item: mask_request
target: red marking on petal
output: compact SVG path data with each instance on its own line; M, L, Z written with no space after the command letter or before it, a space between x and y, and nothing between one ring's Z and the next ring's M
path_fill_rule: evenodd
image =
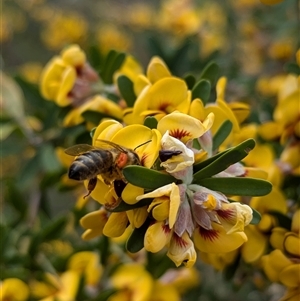
M230 219L234 218L235 215L234 210L230 209L226 209L228 210L216 210L216 212L218 215L219 216L224 219Z
M177 245L178 245L182 248L185 248L188 244L187 242L176 234L174 233L172 237L172 239L174 239Z
M170 107L170 103L166 102L165 103L161 103L159 106L159 110L165 111L165 110L169 105Z
M208 230L201 227L199 227L199 233L203 238L205 240L213 241L217 239L219 235L218 231L213 229L212 230Z
M164 232L167 234L171 232L171 230L168 225L163 225L162 227Z
M144 166L145 161L148 156L148 154L144 153L143 154L140 160L141 160L141 165Z
M181 138L186 137L190 137L193 135L189 134L191 133L187 131L182 129L174 129L176 130L171 130L170 133L171 136L180 140Z

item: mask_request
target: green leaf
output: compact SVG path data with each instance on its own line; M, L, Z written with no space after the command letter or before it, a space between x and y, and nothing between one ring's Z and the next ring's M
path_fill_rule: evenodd
M196 79L194 75L190 74L189 74L184 77L184 81L185 81L187 85L189 90L192 90L196 82Z
M204 68L200 76L200 79L204 79L208 80L211 84L211 86L214 86L217 81L218 77L219 77L220 69L218 65L214 62L209 62Z
M125 75L121 75L117 78L117 82L119 90L122 96L126 102L128 107L133 107L134 103L135 103L136 97L134 90L133 82L126 76Z
M94 124L98 125L103 118L113 118L110 115L96 111L88 110L84 112L81 115L85 120L93 123ZM115 121L116 120L118 119L114 117Z
M222 273L223 276L225 280L229 281L230 280L233 278L240 264L241 254L239 253L238 252L235 258L232 263L231 263L227 266L225 268Z
M135 253L141 250L144 246L144 237L147 230L149 226L149 220L146 220L144 224L139 228L135 228L126 243L126 248L129 252L134 253Z
M96 298L90 299L92 301L107 301L109 297L116 293L117 291L118 293L118 289L112 288L108 289L106 289L101 291Z
M288 73L292 73L298 75L300 75L300 66L299 66L295 63L289 62L291 63L287 63L284 67L284 70Z
M192 99L200 98L202 101L204 105L208 102L210 96L211 86L210 82L209 81L205 79L200 79L202 80L198 81L192 90Z
M40 157L38 152L36 155L29 159L19 173L18 177L17 178L17 185L19 185L20 189L24 189L28 187L32 182L32 181L38 174L42 169L40 165Z
M248 155L249 151L253 149L255 145L255 141L252 139L248 139L237 146L231 149L224 153L213 161L212 163L201 169L197 172L194 175L194 182L198 182L200 180L204 178L208 178L219 173L223 171L233 164L240 161L245 157Z
M279 226L289 230L291 229L292 222L291 218L290 218L284 214L280 213L282 212L274 211L268 211L267 214L269 214L273 216L277 219Z
M128 166L123 169L123 174L129 183L133 184L133 185L141 187L145 189L149 189L153 190L176 181L176 179L170 175L168 174L157 171L140 166Z
M50 172L51 173L59 171L61 167L61 165L57 158L55 150L53 146L49 143L42 145L39 151L40 155L40 159L41 164L46 172Z
M219 178L207 178L198 180L193 182L194 183L203 186L212 190L221 192L228 195L252 196L262 196L267 194L271 192L272 188L272 184L268 181L252 178L243 178L233 177Z
M152 129L156 129L157 127L158 122L156 118L152 116L148 116L144 121L144 125L149 128Z
M66 216L62 216L58 218L45 227L42 228L40 233L42 241L47 241L60 238L68 223L68 217Z
M220 127L216 133L213 138L213 150L217 150L222 143L223 143L230 133L232 129L233 125L232 124L229 120L226 120Z
M88 60L91 66L93 66L93 68L97 69L101 66L102 62L103 59L99 50L99 47L95 45L91 45L88 50Z
M108 211L113 212L122 212L138 208L149 205L152 201L152 199L144 199L134 204L128 204L122 200L120 204L115 208L111 209L107 208L104 208Z
M251 224L255 225L259 223L261 219L261 215L258 211L253 208L251 208L253 212L253 216L252 219L250 223Z
M113 82L113 74L120 68L124 61L126 57L126 54L124 53L118 53L117 51L113 50L111 50L108 54L105 61L103 69L100 74L105 84L112 84Z

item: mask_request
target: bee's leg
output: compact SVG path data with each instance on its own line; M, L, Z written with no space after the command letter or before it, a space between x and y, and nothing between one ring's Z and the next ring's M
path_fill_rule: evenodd
M84 196L84 198L88 197L93 190L95 189L97 182L97 177L96 177L94 178L93 178L89 180L87 190L88 188L88 194Z

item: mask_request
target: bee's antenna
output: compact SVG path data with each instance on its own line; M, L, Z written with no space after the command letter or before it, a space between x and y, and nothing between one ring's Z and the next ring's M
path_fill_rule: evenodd
M152 141L153 140L149 140L139 145L135 148L134 147L134 151L136 151L136 149Z

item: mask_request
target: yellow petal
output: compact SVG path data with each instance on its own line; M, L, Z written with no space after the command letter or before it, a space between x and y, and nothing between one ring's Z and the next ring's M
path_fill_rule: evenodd
M91 228L98 229L103 229L104 226L107 221L108 217L107 218L107 213L105 209L101 208L100 210L94 211L87 214L80 219L80 223L83 228L88 229L93 229Z
M190 116L195 118L201 121L203 121L204 120L206 115L205 114L204 107L203 103L201 99L197 98L197 99L192 100L189 110L189 114Z
M228 104L229 108L231 109L237 120L239 124L246 120L250 113L250 107L248 104L240 102L233 102Z
M62 51L61 56L64 62L68 64L76 67L78 66L82 66L86 61L86 56L84 52L82 51L78 45L72 44L74 45L70 45Z
M297 264L293 264L288 266L289 267L284 268L282 272L280 273L279 278L280 282L284 284L286 287L293 288L299 288L300 284L300 265L298 262Z
M191 94L188 90L186 84L183 80L176 78L168 77L161 79L148 88L146 87L139 96L135 104L134 110L140 113L147 109L154 110L158 110L162 111L166 113L170 113L177 110L183 113L187 113L189 109L191 98Z
M168 197L162 197L158 199L162 199L166 200L162 202L154 207L152 211L152 215L154 219L158 221L162 221L166 220L169 216L170 205L170 201Z
M150 61L150 62L147 69L147 76L150 82L153 83L154 83L161 79L165 77L170 77L172 76L167 66L163 61L162 59L156 56L154 56Z
M133 229L134 228L139 228L143 225L146 220L148 216L148 213L147 208L145 205L144 207L138 208L132 210L126 211L128 218Z
M151 295L151 299L153 300L166 301L171 301L169 300L176 301L180 301L181 299L180 295L176 288L171 284L162 283L158 281L157 280L154 284L153 290Z
M292 265L292 263L281 251L277 249L266 255L262 257L262 263L263 269L269 279L273 282L278 282L280 273L287 267L291 265Z
M284 228L278 227L274 227L272 230L272 232L270 238L270 242L271 246L275 249L280 249L278 250L284 251L284 239L285 235L288 231Z
M209 130L213 122L214 118L213 114L209 115L203 123L197 119L188 115L178 112L174 112L167 115L160 120L156 128L163 134L167 131L169 131L170 135L180 140L185 143L189 140L200 137L208 130Z
M178 237L177 235L173 235L173 236L170 243L169 249L167 255L175 264L177 267L179 266L183 263L186 267L190 268L191 267L195 264L197 256L195 250L194 245L186 231L182 236L183 237Z
M168 226L164 226L164 222L157 222L149 226L145 234L144 241L144 246L147 251L154 253L156 253L163 249L169 242L171 238L171 231Z
M258 133L263 139L268 140L273 140L279 137L280 137L281 134L283 130L283 126L281 124L271 121L270 122L266 122L259 126L258 131Z
M122 235L128 225L128 219L126 213L127 212L113 212L109 217L109 218L103 229L103 233L105 236L112 237L117 237Z
M137 196L141 195L144 193L144 189L140 187L135 186L129 183L128 183L124 189L121 196L125 203L126 202L128 204L133 205L131 204L135 204L139 201L136 200Z
M21 280L17 278L8 278L2 281L0 288L1 292L1 300L9 300L20 301L24 301L28 300L29 296L29 289L26 283L25 283Z
M248 237L248 241L244 243L241 249L241 253L243 258L246 263L253 263L259 260L264 253L266 252L268 244L268 240L267 236L265 236L253 225L248 225L245 229L245 233Z
M285 235L284 244L284 248L287 252L293 256L298 257L300 257L300 236L294 233L290 232Z
M77 76L75 71L74 68L68 67L64 72L61 77L60 86L58 90L57 95L55 100L59 106L65 106L70 104L70 99L68 95L69 93L72 89L75 83L76 78Z
M110 141L113 135L115 135L119 130L123 128L122 124L117 121L110 119L111 120L106 120L100 123L98 127L96 129L93 136L93 144L94 146L98 146L99 142L97 144L97 139L107 140Z
M81 236L82 239L86 241L88 241L97 237L101 236L103 234L103 230L99 228L99 229L97 228L95 229L87 229Z
M206 230L202 228L196 228L194 232L194 241L195 245L200 251L210 253L230 252L240 247L243 243L247 241L247 235L243 232L235 232L228 235L225 230L222 226L215 223L212 223L213 230Z
M269 211L276 211L280 212L284 214L287 212L287 207L286 200L282 192L275 186L273 186L272 190L268 195L260 197L253 197L251 200L249 205L253 208L257 210L262 214L262 213L266 213ZM276 202L272 201L276 199Z

